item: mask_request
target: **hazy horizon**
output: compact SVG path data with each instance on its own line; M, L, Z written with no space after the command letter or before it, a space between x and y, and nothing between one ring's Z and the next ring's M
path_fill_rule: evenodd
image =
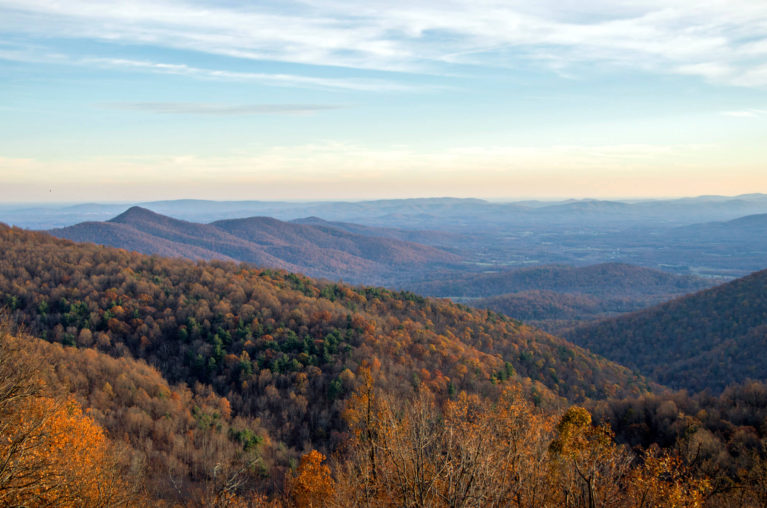
M716 194L653 196L617 196L609 198L602 198L590 196L581 197L563 196L559 197L533 196L486 198L475 196L464 197L445 195L438 196L388 197L369 199L338 199L330 197L323 199L212 199L185 197L168 199L136 200L117 200L113 201L103 200L69 201L20 201L6 200L0 204L1 207L31 206L50 207L64 206L109 205L139 206L143 204L166 202L197 201L222 203L233 202L293 203L357 203L383 201L440 199L481 200L492 204L519 203L531 201L557 203L565 201L607 201L624 202L669 201L676 200L710 198L736 199L745 196L766 195L762 193L748 193L727 195L723 194Z

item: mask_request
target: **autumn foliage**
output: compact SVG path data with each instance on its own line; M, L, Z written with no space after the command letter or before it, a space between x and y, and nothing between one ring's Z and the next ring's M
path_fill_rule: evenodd
M720 397L647 392L650 386L623 368L504 316L401 292L316 281L294 274L220 262L193 263L70 243L0 225L0 302L7 307L9 327L26 326L30 334L4 332L0 360L0 505L175 506L540 506L544 507L757 506L767 503L767 387L758 382L726 390Z
M130 487L121 477L111 444L100 427L88 416L83 413L80 405L70 397L55 397L27 360L18 350L14 339L5 335L0 338L0 506L117 506L138 503L138 498L132 495Z
M335 463L335 490L331 497L324 491L325 506L490 507L512 506L585 507L702 507L712 492L710 480L697 474L678 456L654 448L639 456L617 443L608 425L593 425L590 413L582 407L572 406L557 419L535 407L517 390L509 388L494 402L464 393L451 400L440 400L425 388L404 402L371 392L369 381L363 381L345 414L354 432L347 455Z
M335 489L334 481L331 476L330 468L324 462L326 457L315 449L302 456L298 467L294 475L290 477L288 484L288 492L295 505L300 507L315 508L326 506L329 500L334 493Z

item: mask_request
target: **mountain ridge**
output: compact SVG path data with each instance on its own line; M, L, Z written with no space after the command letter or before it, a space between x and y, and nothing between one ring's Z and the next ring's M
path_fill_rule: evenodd
M377 282L417 268L456 266L463 261L459 255L434 247L398 239L363 235L323 225L313 225L285 222L269 217L254 217L222 220L204 224L177 219L135 205L106 222L88 222L49 231L52 235L76 241L99 242L109 246L132 249L145 254L159 254L206 260L215 259L240 261L270 267L305 273L317 277L349 280L355 282Z

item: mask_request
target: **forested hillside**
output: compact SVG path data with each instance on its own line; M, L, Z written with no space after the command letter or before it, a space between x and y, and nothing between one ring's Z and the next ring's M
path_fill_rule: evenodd
M640 498L660 499L669 490L682 501L700 503L709 491L708 480L689 476L684 466L668 481L667 456L652 454L643 465L632 465L629 451L612 441L607 427L592 427L589 412L579 407L569 409L555 426L555 417L530 404L517 390L507 386L492 406L487 400L462 392L439 408L425 385L416 396L397 400L374 386L372 366L364 366L343 414L350 431L330 468L322 453L311 449L289 467L282 447L273 443L255 418L233 417L228 401L198 383L193 393L183 385L170 388L156 371L135 360L112 358L92 350L52 344L4 329L0 330L0 456L3 460L0 481L0 504L11 506L152 506L303 507L400 506L416 497L420 506L557 506L569 499L579 506L603 499L614 505L630 506ZM576 468L596 477L585 483L574 475Z
M732 455L700 468L684 451L681 438L664 439L664 427L651 428L640 435L646 450L631 451L614 439L609 427L597 425L585 408L568 406L564 397L589 404L599 421L612 421L622 405L649 399L646 383L626 370L552 336L496 314L402 292L318 282L298 275L225 262L195 262L155 257L57 239L48 235L1 227L0 293L10 325L46 339L1 331L0 377L14 380L28 372L32 385L47 387L27 400L44 419L57 407L43 402L65 400L74 418L62 424L87 427L95 439L76 445L91 468L75 470L61 482L109 483L113 490L82 491L85 501L110 495L111 505L184 504L234 506L400 506L404 505L465 506L634 506L674 499L679 506L722 506L738 499L747 506L758 506L763 479L759 433L752 439L716 434L754 457L745 462ZM62 455L45 455L33 480L36 484L69 467ZM758 403L745 419L731 413L719 420L694 415L714 432L713 422L748 422L760 416ZM5 405L0 392L4 421L32 414L14 402ZM619 438L634 443L624 423L633 421L628 413L615 423ZM0 452L6 440L19 438L9 426L0 427ZM35 493L17 489L11 500L22 503ZM753 465L755 474L742 476L737 464ZM603 406L586 399L605 398Z
M157 370L131 358L116 359L93 350L48 343L29 336L11 336L6 328L0 332L0 453L7 461L0 484L0 501L6 504L67 504L117 506L193 505L198 506L400 506L418 496L429 506L611 506L732 506L760 506L767 498L762 422L767 408L767 387L758 383L732 388L719 398L668 394L593 403L594 423L588 411L577 406L556 414L535 407L511 384L490 400L464 392L442 402L424 384L413 396L394 397L375 383L376 368L363 364L342 413L350 431L332 460L313 449L296 462L256 419L234 415L227 399L214 394L205 384L169 386ZM46 450L43 454L20 453L19 446ZM618 431L615 439L606 423ZM634 445L632 452L620 442Z
M119 453L104 431L83 409L67 389L52 381L51 365L36 356L27 347L32 339L11 336L6 322L0 322L0 506L118 506L135 505L141 496L132 482L123 476L119 462Z
M728 385L750 379L767 380L767 358L764 354L765 338L767 334L767 271L761 271L723 285L632 314L577 328L566 336L574 342L636 370L666 385L697 391L707 388L720 391Z
M394 386L424 382L438 391L487 390L504 378L530 379L542 396L548 391L573 400L646 390L644 382L624 369L552 336L496 314L389 290L321 283L297 275L223 262L202 263L154 257L56 239L48 235L3 227L1 239L4 254L0 278L0 295L15 320L49 341L94 348L113 355L144 358L172 382L206 382L228 398L237 413L256 414L288 445L300 447L307 442L331 444L339 427L339 406L347 393L355 370L364 359L381 363L381 377L392 380Z
M711 481L714 495L710 502L711 506L765 506L767 502L767 383L750 381L736 385L731 385L718 395L707 393L690 394L685 391L648 394L629 399L595 401L588 406L596 422L609 425L615 431L617 440L634 448L645 448L657 446L672 450L700 476L708 477ZM716 496L728 492L735 495L727 501L727 496ZM757 494L749 500L749 493Z
M530 290L468 300L466 304L478 308L484 308L513 317L528 324L558 335L580 324L606 317L637 310L650 305L645 298L638 299L627 297L600 298L594 296L543 290Z
M29 425L40 425L31 435L0 424L0 436L11 436L11 442L0 444L1 456L13 458L11 466L4 468L0 488L0 505L11 499L23 505L128 506L156 506L158 502L212 505L227 486L236 483L240 490L273 490L264 472L286 466L289 459L256 418L234 417L228 401L203 384L170 386L158 371L139 359L112 357L92 349L64 346L10 331L7 323L0 323L0 400L5 424L10 418L13 425L22 414L31 419ZM24 451L49 439L62 439L64 447L58 454L49 448L43 455L30 455ZM59 437L51 432L59 410L74 414L60 431L73 434ZM77 488L72 494L73 482L87 485L88 489ZM13 442L21 446L15 452Z

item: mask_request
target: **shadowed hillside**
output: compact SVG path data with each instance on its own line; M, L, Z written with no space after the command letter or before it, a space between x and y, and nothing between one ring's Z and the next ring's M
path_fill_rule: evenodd
M567 335L572 341L630 367L662 383L695 391L710 388L718 391L730 384L748 379L767 379L767 362L764 351L767 334L767 271L761 271L723 285L659 305L650 309L578 328Z
M714 285L714 280L674 274L637 266L617 263L606 263L597 265L578 267L559 265L548 265L522 268L493 273L463 274L407 285L408 289L428 295L452 298L477 308L487 308L526 322L558 335L580 324L597 319L635 311Z
M589 295L565 293L545 290L532 290L467 300L467 304L477 308L486 308L509 316L558 335L580 324L606 317L638 310L657 302L662 298L600 297Z

